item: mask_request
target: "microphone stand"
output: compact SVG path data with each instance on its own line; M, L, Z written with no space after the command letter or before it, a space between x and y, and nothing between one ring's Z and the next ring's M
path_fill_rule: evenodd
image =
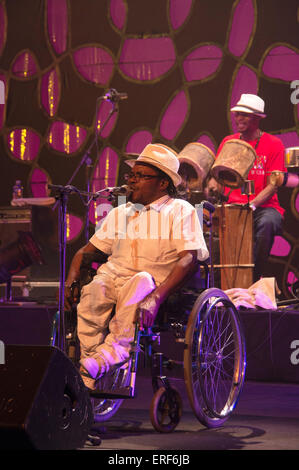
M74 187L69 185L65 186L49 184L49 188L58 191L57 202L59 205L59 228L58 226L59 234L59 264L60 268L59 283L59 294L58 317L58 337L57 346L65 353L65 325L64 310L65 288L65 282L66 266L65 262L66 248L66 233L67 229L66 222L66 213L67 209L68 195L74 192L78 193L81 197L82 195L91 197L88 203L86 204L88 209L90 201L98 198L102 192L109 192L108 198L113 197L111 188L105 188L95 193L89 193L81 191Z

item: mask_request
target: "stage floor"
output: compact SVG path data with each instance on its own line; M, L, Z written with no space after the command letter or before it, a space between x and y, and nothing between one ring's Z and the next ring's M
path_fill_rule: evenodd
M104 450L103 461L115 456L118 450L120 455L129 455L134 456L134 451L162 451L169 452L173 455L176 451L231 450L299 450L299 384L279 384L256 382L245 382L239 402L233 414L223 427L218 429L208 429L201 425L194 415L188 402L183 381L176 381L174 384L179 390L183 399L184 408L181 420L175 431L169 434L161 434L154 430L150 421L149 412L150 403L152 396L150 379L146 377L137 377L137 388L138 396L131 400L126 400L116 414L107 424L95 425L101 438L101 444L97 446L91 446L88 442L83 449ZM127 449L133 452L121 454Z
M299 450L299 310L285 309L281 311L256 311L242 312L241 316L244 326L247 351L247 363L246 380L237 406L233 414L223 427L216 429L207 429L195 418L188 401L183 379L171 379L172 384L179 390L184 404L182 419L175 431L169 434L158 433L152 426L149 415L150 405L153 394L149 372L145 369L138 367L136 390L138 395L133 399L125 400L122 406L111 420L103 425L95 425L102 442L96 446L87 441L82 450L104 451L101 457L107 464L110 456L114 458L117 452L121 455L121 451L132 451L129 455L135 456L133 451L169 451L171 455L176 451L227 450ZM54 306L23 306L0 306L0 338L6 344L48 344L53 318L57 310Z

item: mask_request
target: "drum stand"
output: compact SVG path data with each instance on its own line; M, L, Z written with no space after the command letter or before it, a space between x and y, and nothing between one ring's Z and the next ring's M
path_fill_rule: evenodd
M252 180L246 180L245 179L244 184L241 188L241 191L242 195L246 195L247 197L247 207L251 206L250 205L250 195L254 195L255 193L255 188L254 181Z

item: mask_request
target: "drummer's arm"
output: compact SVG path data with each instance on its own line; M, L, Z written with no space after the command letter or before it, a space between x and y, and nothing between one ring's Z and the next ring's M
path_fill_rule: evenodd
M274 195L277 191L277 186L276 186L269 182L265 188L250 202L250 207L254 210L263 204Z
M277 192L278 186L271 178L271 173L274 171L286 171L284 163L284 147L282 142L277 142L275 151L268 160L269 162L267 169L266 167L267 177L267 184L263 190L250 202L250 206L251 206L253 210L265 203L269 199Z

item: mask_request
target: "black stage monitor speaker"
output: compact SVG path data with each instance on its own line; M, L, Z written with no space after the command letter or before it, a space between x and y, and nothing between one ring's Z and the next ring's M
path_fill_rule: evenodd
M66 355L58 348L49 346L15 345L6 345L5 350L4 364L0 364L0 449L72 450L83 447L94 419L89 396L78 371Z

